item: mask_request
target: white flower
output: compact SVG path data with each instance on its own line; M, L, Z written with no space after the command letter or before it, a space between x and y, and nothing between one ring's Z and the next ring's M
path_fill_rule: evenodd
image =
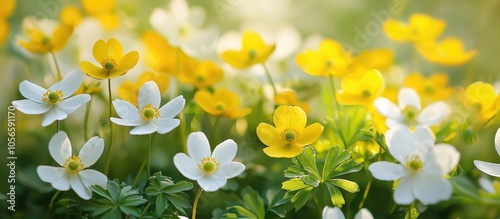
M487 162L476 160L474 160L474 163L477 168L483 172L489 175L497 177L500 177L500 164L498 164ZM495 147L498 154L500 155L500 128L499 128L496 133L495 138Z
M451 111L450 107L445 102L441 101L431 104L421 111L421 105L420 98L414 89L407 88L402 88L398 95L398 101L399 105L397 106L388 99L386 98L380 97L374 100L374 106L380 114L387 118L386 123L389 128L391 128L402 125L410 127L419 125L430 126L437 124L445 118Z
M150 17L150 23L159 33L166 37L170 44L175 47L179 47L190 56L208 56L205 54L200 53L207 53L207 50L213 50L216 41L218 37L219 32L216 27L201 28L205 20L206 14L202 7L194 7L190 8L185 0L172 0L169 5L169 10L158 8L154 9Z
M327 206L323 209L322 214L322 219L345 219L345 217L343 213L339 208L336 207L332 208ZM373 219L373 216L369 210L365 208L361 208L355 216L354 219Z
M450 199L452 192L452 184L446 179L446 175L458 164L460 158L460 154L452 145L446 144L440 144L434 145L435 137L431 130L427 127L419 126L412 133L407 127L401 126L388 130L385 135L390 154L400 163L396 164L391 162L383 161L375 162L368 167L374 178L381 180L400 180L394 193L394 199L396 203L404 205L410 204L416 199L428 204L434 204L440 201Z
M225 141L216 146L212 154L211 151L208 139L203 132L193 132L188 137L187 143L188 151L190 157L183 153L176 154L173 159L174 164L181 174L192 180L196 180L202 189L208 192L212 192L217 190L225 185L228 179L235 177L242 173L245 170L245 166L239 162L232 162L237 152L237 144L231 139Z
M43 114L42 126L47 126L58 120L62 120L86 103L91 100L91 96L87 94L81 94L70 97L80 86L84 78L83 74L80 70L76 70L69 73L65 78L46 89L39 86L26 80L20 83L19 88L20 92L26 99L13 101L12 104L20 111L26 114Z
M51 183L52 187L61 191L66 191L72 188L82 199L89 200L92 195L90 188L91 185L98 185L106 189L107 178L105 175L95 170L89 169L84 169L92 165L98 160L102 153L104 148L104 140L95 136L86 142L81 149L78 156L72 154L72 148L71 143L67 135L64 131L60 131L51 138L49 145L49 151L54 160L63 167L57 167L41 165L37 167L37 172L42 181Z
M176 97L160 108L161 96L158 86L154 81L148 81L142 85L139 91L138 102L139 109L130 103L126 101L118 99L114 100L113 103L115 110L121 118L110 117L111 121L119 125L128 126L136 126L130 132L130 134L135 135L149 134L156 132L163 134L167 133L178 126L181 122L177 119L173 118L181 112L185 104L185 100L182 95Z

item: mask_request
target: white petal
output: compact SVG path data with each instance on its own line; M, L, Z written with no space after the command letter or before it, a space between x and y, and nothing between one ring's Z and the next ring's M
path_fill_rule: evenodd
M374 219L373 215L371 213L368 209L364 208L362 208L362 210L361 208L355 216L354 219Z
M387 180L389 181L396 180L408 174L408 170L403 166L401 164L397 164L385 161L380 161L372 164L368 167L374 178L381 180Z
M43 127L45 127L53 123L54 121L59 120L65 120L63 119L67 118L67 114L56 106L57 107L53 107L43 115L42 124Z
M17 100L12 102L12 105L18 110L25 114L31 114L29 115L38 114L42 114L48 111L52 106L52 105L42 102L41 103L32 101L33 100L25 99L23 100Z
M166 36L167 35L165 31L165 26L168 25L171 19L169 14L165 9L157 8L152 11L150 18L150 22L153 27L154 28L160 33L164 36Z
M84 168L86 168L93 165L100 157L103 152L104 148L104 141L103 139L96 136L87 141L83 146L79 153L79 156L82 160L83 165L84 163Z
M498 154L500 155L500 128L499 128L496 133L495 136L495 147Z
M82 183L85 187L90 188L91 185L98 185L104 188L105 189L107 189L107 177L103 174L95 170L91 169L87 169L80 171L78 174L80 177Z
M417 199L426 204L435 204L442 200L446 200L450 198L452 194L452 186L450 182L442 177L437 177L423 174L416 177L414 187L414 194Z
M493 163L476 160L474 160L474 163L477 168L483 172L489 175L497 177L500 177L500 164Z
M186 0L172 0L169 6L169 10L176 19L182 21L187 21L189 10L188 4L187 4Z
M345 217L341 210L340 209L336 207L333 208L326 206L323 208L322 215L322 219L345 219Z
M209 157L210 157L211 153L210 145L208 140L204 133L202 132L192 132L188 137L187 143L188 151L189 155L193 161L193 162L197 163L201 163L202 158Z
M208 192L212 192L216 191L227 183L227 179L218 179L209 175L204 175L199 179L197 181L198 183L203 190Z
M444 102L440 101L435 103L428 106L421 111L417 118L417 121L422 125L431 126L436 124L440 122L450 114L451 110L449 106Z
M171 100L166 104L159 109L160 115L163 118L173 118L180 113L183 109L185 105L185 100L182 95L179 96Z
M379 113L385 117L394 119L395 120L399 120L401 117L401 110L393 103L388 99L386 98L381 97L374 100L373 104Z
M414 181L413 177L409 177L405 178L402 178L394 192L394 199L397 204L404 205L408 205L412 203L415 199L413 192Z
M415 90L408 88L403 88L399 91L398 98L399 107L400 109L404 109L408 106L411 106L415 108L418 112L419 110L420 112L421 108L420 98Z
M216 146L212 154L212 157L217 161L221 163L221 165L228 163L232 161L236 155L238 149L237 145L233 140L229 139L228 139Z
M75 96L74 96L67 99L64 99L63 102L59 103L58 106L61 110L67 114L71 114L72 113L83 105L90 101L91 97L89 94L80 94Z
M47 90L29 81L25 80L26 81L21 82L19 86L20 93L26 98L33 101L40 103L43 103L42 96L46 91Z
M405 126L406 128L406 124L404 124L404 121L400 120L396 120L388 118L386 120L386 124L388 128L393 129L391 128L396 128L400 126Z
M446 144L437 144L432 148L426 156L424 162L424 172L435 176L442 177L452 171L457 165L460 159L460 153L452 145Z
M197 180L201 178L203 174L203 173L193 161L186 154L182 153L178 153L173 157L174 164L181 174L187 178L193 180Z
M118 99L116 99L113 101L113 105L116 112L121 118L126 119L140 119L139 111L135 106L130 103L129 102Z
M68 97L70 96L78 90L82 83L84 78L84 73L80 70L74 70L66 75L61 81L59 85L59 90L61 90L64 96L62 97Z
M189 16L187 20L194 28L198 27L202 27L201 26L205 20L205 10L201 7L194 7L189 10Z
M435 142L435 136L434 134L430 128L426 126L417 126L413 132L413 138L415 142L417 155L424 157L430 149L434 146Z
M141 119L123 119L112 117L110 119L113 123L124 126L138 126L148 122Z
M157 131L157 129L156 125L151 122L146 122L134 128L130 131L130 134L135 135L139 135L150 134L156 131Z
M145 106L149 104L157 108L159 108L161 100L161 97L159 89L157 85L154 81L149 81L145 83L144 83L140 89L139 91L138 102L139 109L141 109Z
M69 178L68 173L65 168L59 167L55 167L49 166L41 165L37 167L37 173L41 180L45 182L51 183L51 186L56 189L62 191L66 191L70 189Z
M242 163L238 162L229 162L231 163L227 163L220 166L218 171L214 173L213 174L214 177L220 179L228 179L233 178L239 175L245 170L245 166Z
M478 183L481 188L491 194L495 194L496 192L496 190L494 186L493 185L492 181L489 180L489 179L482 177L478 179Z
M158 118L160 119L155 119L151 121L156 125L157 129L157 132L160 134L165 134L169 132L180 124L180 120L176 119L162 118Z
M72 156L72 148L71 143L67 135L64 131L59 131L52 137L49 143L49 152L52 157L59 165L64 166L66 159Z
M69 180L71 188L72 188L79 197L85 200L89 200L91 198L92 194L90 188L85 187L82 182L80 178L79 174L69 174Z
M412 154L416 150L415 139L413 135L410 131L408 127L402 126L398 126L398 127L390 129L385 133L386 142L388 146L390 154L397 160L402 163L404 163L406 157Z

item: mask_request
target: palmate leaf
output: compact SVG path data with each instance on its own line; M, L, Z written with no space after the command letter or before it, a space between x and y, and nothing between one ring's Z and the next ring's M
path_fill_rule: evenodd
M193 183L183 181L175 183L169 177L161 175L161 172L156 172L150 179L149 185L145 190L145 194L152 197L150 201L154 201L155 205L155 212L154 212L156 216L162 216L167 209L171 206L173 207L172 211L178 211L185 215L186 213L185 209L190 208L190 199L188 195L183 192L193 189ZM170 214L175 214L175 212L166 212Z
M334 118L330 117L325 118L331 127L335 132L337 137L341 140L343 148L349 148L364 134L361 132L359 130L373 126L373 121L367 119L367 111L366 107L360 106L349 106L345 105L338 112L338 114Z
M283 192L269 196L265 197L272 197L273 200L265 199L255 190L248 186L242 189L240 196L241 200L234 205L227 208L225 213L222 216L223 219L237 218L265 219L267 213L272 212L280 217L284 217L288 209L285 205L290 202L288 198L284 198L285 193Z

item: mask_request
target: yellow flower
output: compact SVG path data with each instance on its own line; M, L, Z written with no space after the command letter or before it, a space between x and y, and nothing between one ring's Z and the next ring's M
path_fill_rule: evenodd
M308 74L315 76L323 76L328 77L332 76L337 77L341 77L346 74L346 70L349 66L351 62L351 53L344 50L341 44L336 41L328 39L325 39L320 45L318 50L307 50L301 53L296 56L296 61L298 65L302 70Z
M118 94L120 99L124 100L136 106L137 108L139 91L143 84L149 81L153 81L157 84L161 94L162 93L165 92L169 84L169 76L164 74L151 72L145 72L140 75L136 83L130 81L126 81L119 86L118 90Z
M490 84L479 81L470 85L466 88L465 95L465 103L464 101L465 106L472 109L477 111L480 115L481 119L485 120L489 119L495 115L499 108L499 102L500 98L497 95L493 86Z
M116 28L120 24L120 20L118 16L114 11L116 6L116 0L82 0L82 5L85 10L90 16L94 16L100 21L104 28L108 29L112 29Z
M91 94L89 95L95 94L101 92L102 88L100 85L100 82L95 82L97 83L91 82L92 83L87 83L84 81L75 93L74 95L79 94Z
M368 160L369 160L379 153L380 149L380 146L372 140L368 140L370 141L359 141L355 142L353 149L352 147L351 155L354 160L358 163L363 163Z
M367 50L363 51L355 57L352 64L355 65L361 65L369 69L378 69L378 70L383 72L387 71L392 64L394 57L394 52L390 49L376 49L372 50Z
M457 38L451 37L440 41L442 42L429 41L418 44L416 47L420 55L428 61L438 64L454 66L455 65L460 65L465 63L472 59L476 55L477 51L475 50L465 51L464 46L461 40Z
M2 18L0 18L0 45L2 44L7 40L9 32L9 25L7 20Z
M379 71L375 69L371 69L359 74L349 75L343 78L341 84L341 90L337 91L336 95L337 101L343 104L348 105L362 105L371 106L374 99L381 95L384 89L385 83L382 75Z
M80 67L85 73L91 77L98 79L108 79L123 75L137 64L139 57L138 51L133 51L128 53L123 56L122 46L119 41L111 37L106 43L102 40L98 40L94 45L92 49L93 55L95 59L102 67L99 67L95 65L88 61L81 62Z
M436 19L427 15L421 14L412 14L409 20L409 24L405 24L401 22L392 19L388 19L383 26L385 34L391 39L398 42L410 42L417 43L428 40L432 41L439 37L446 27L446 23L440 19Z
M221 54L221 58L227 63L236 68L240 69L244 69L249 67L255 64L264 63L268 59L269 55L273 52L275 48L275 44L267 45L259 34L254 32L244 32L242 40L242 48L239 50L230 50L226 51Z
M257 135L262 142L268 147L263 150L269 157L278 157L291 158L299 155L302 151L304 146L314 143L321 135L324 129L322 125L317 122L306 127L307 117L304 111L299 106L280 106L274 111L273 120L275 127L266 123L260 123L257 127Z
M157 33L152 31L148 31L143 34L142 39L145 45L146 49L146 53L144 58L147 65L153 69L157 72L166 73L178 76L178 73L188 71L187 69L191 70L194 63L195 62L181 50L176 48L172 47L164 37Z
M11 16L14 10L15 6L15 0L2 0L4 1L0 1L0 5L3 7L0 7L0 44L3 44L6 40L8 38L9 30L8 18Z
M193 66L193 68L186 71L181 71L178 77L180 82L191 84L197 89L201 89L209 87L222 80L224 74L222 69L218 65L211 61L203 61L201 62L196 62Z
M275 95L274 100L275 104L278 105L288 105L297 106L301 108L305 111L306 114L309 114L311 111L311 109L308 104L299 100L298 99L296 93L293 91L283 91L285 92L281 92Z
M448 76L443 73L438 73L432 75L426 79L424 76L419 73L412 73L405 78L404 82L404 86L414 89L419 95L422 99L424 103L430 103L435 102L441 100L445 100L449 98L453 93L454 89L448 86Z
M67 25L76 26L79 24L82 19L82 15L78 8L74 6L70 5L63 7L60 13L61 22Z
M66 43L71 36L73 32L73 26L64 24L61 24L54 29L51 33L47 33L43 30L36 26L39 21L29 18L23 22L24 30L27 36L27 39L20 39L18 42L20 46L21 46L30 52L37 54L43 54L60 51L66 44Z
M194 97L199 106L207 113L213 116L220 117L228 117L234 119L245 117L247 115L251 112L251 109L247 107L240 108L240 100L239 96L235 93L228 90L224 88L216 88L213 94L205 90L201 90L196 92Z

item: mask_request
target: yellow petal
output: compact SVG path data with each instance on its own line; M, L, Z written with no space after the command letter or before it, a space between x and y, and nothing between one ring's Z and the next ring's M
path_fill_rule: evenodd
M251 113L251 109L247 107L243 107L245 108L234 109L227 113L230 115L228 115L231 119L235 119L242 118L246 116Z
M257 135L260 140L267 146L273 147L282 145L286 143L281 136L279 131L274 127L266 123L261 123L257 126L256 131Z
M243 49L248 48L254 48L265 47L266 45L264 41L260 35L258 33L250 31L248 31L244 33L242 39L242 47Z
M306 50L296 56L296 62L299 67L305 72L310 75L317 76L329 76L324 74L325 64L326 61L323 61L324 59L320 53L310 50Z
M106 13L114 9L116 5L116 0L82 0L81 2L84 8L88 14L93 15L99 14Z
M60 16L62 23L67 24L65 25L77 26L80 22L82 18L82 15L80 11L75 6L69 5L63 8L60 13Z
M424 14L413 14L410 18L409 24L415 34L414 36L414 42L417 42L421 40L434 40L439 37L446 27L446 23L443 21Z
M404 86L407 87L412 88L416 90L421 90L421 88L425 83L426 81L424 77L419 73L410 73L404 80Z
M165 92L168 87L170 78L169 77L168 75L164 74L157 73L151 72L145 72L139 76L137 85L141 86L146 82L152 80L156 82L161 93Z
M296 145L300 146L304 146L309 145L318 140L322 133L324 129L322 125L318 123L315 123L308 126L300 132L300 136L296 140Z
M60 50L63 49L66 44L68 40L71 36L73 32L74 27L71 25L61 24L63 25L58 26L54 32L51 39L51 43L53 44L52 52L55 52Z
M264 153L271 157L280 158L292 158L300 154L303 150L303 148L295 145L286 144L286 145L275 146L269 147L263 149Z
M9 31L9 26L8 22L4 19L0 18L0 45L4 43L8 37Z
M219 110L218 112L216 109L216 102L213 97L212 94L205 90L200 90L195 93L194 98L195 100L202 109L204 111L209 114L214 116L218 116L221 114Z
M384 22L383 27L384 32L387 36L389 38L397 42L404 42L409 40L409 30L408 26L398 21L391 19L389 19Z
M369 50L363 51L356 57L354 62L359 63L370 69L377 69L381 71L385 71L389 68L393 61L394 57L394 53L389 49L376 49L374 50Z
M240 105L240 100L239 96L235 93L225 88L219 88L215 89L213 96L215 100L220 101L225 103L226 109L230 110L238 108Z
M137 51L133 51L128 53L118 62L118 63L113 72L111 72L111 78L125 74L128 70L132 69L137 63L139 58L139 55Z
M108 30L111 30L119 26L120 22L120 19L118 15L114 13L110 12L109 13L105 13L97 15L98 20L99 20L104 28Z
M7 18L11 16L14 10L16 2L15 0L2 0L1 2L0 0L1 5L0 10L0 19L3 18Z
M418 44L416 48L420 55L428 61L438 64L447 65L451 66L464 64L469 61L475 56L477 52L475 50L465 51L461 39L451 37L437 43L435 42L427 42Z
M80 67L84 73L88 74L87 75L96 79L100 79L100 80L109 78L107 71L102 71L104 70L100 67L98 67L91 63L87 61L84 61L80 63Z
M248 59L248 54L246 54L243 52L239 51L229 50L230 51L226 51L221 54L221 57L224 61L225 62L229 64L235 68L242 69L248 68L250 65L250 63Z
M103 40L99 39L101 40L96 41L93 46L92 51L94 57L97 62L102 63L108 60L107 48L107 44Z
M107 51L108 59L111 59L118 60L122 59L123 53L123 51L122 46L120 42L114 38L110 38L107 42ZM137 53L137 57L138 59L138 55Z
M307 117L305 113L300 107L296 106L279 106L275 111L273 116L273 120L275 125L277 129L281 132L286 129L293 129L300 132L305 126L307 121Z
M136 106L137 106L138 102L138 94L140 87L133 83L129 81L125 81L127 82L122 83L118 89L118 94L120 99L124 100Z

